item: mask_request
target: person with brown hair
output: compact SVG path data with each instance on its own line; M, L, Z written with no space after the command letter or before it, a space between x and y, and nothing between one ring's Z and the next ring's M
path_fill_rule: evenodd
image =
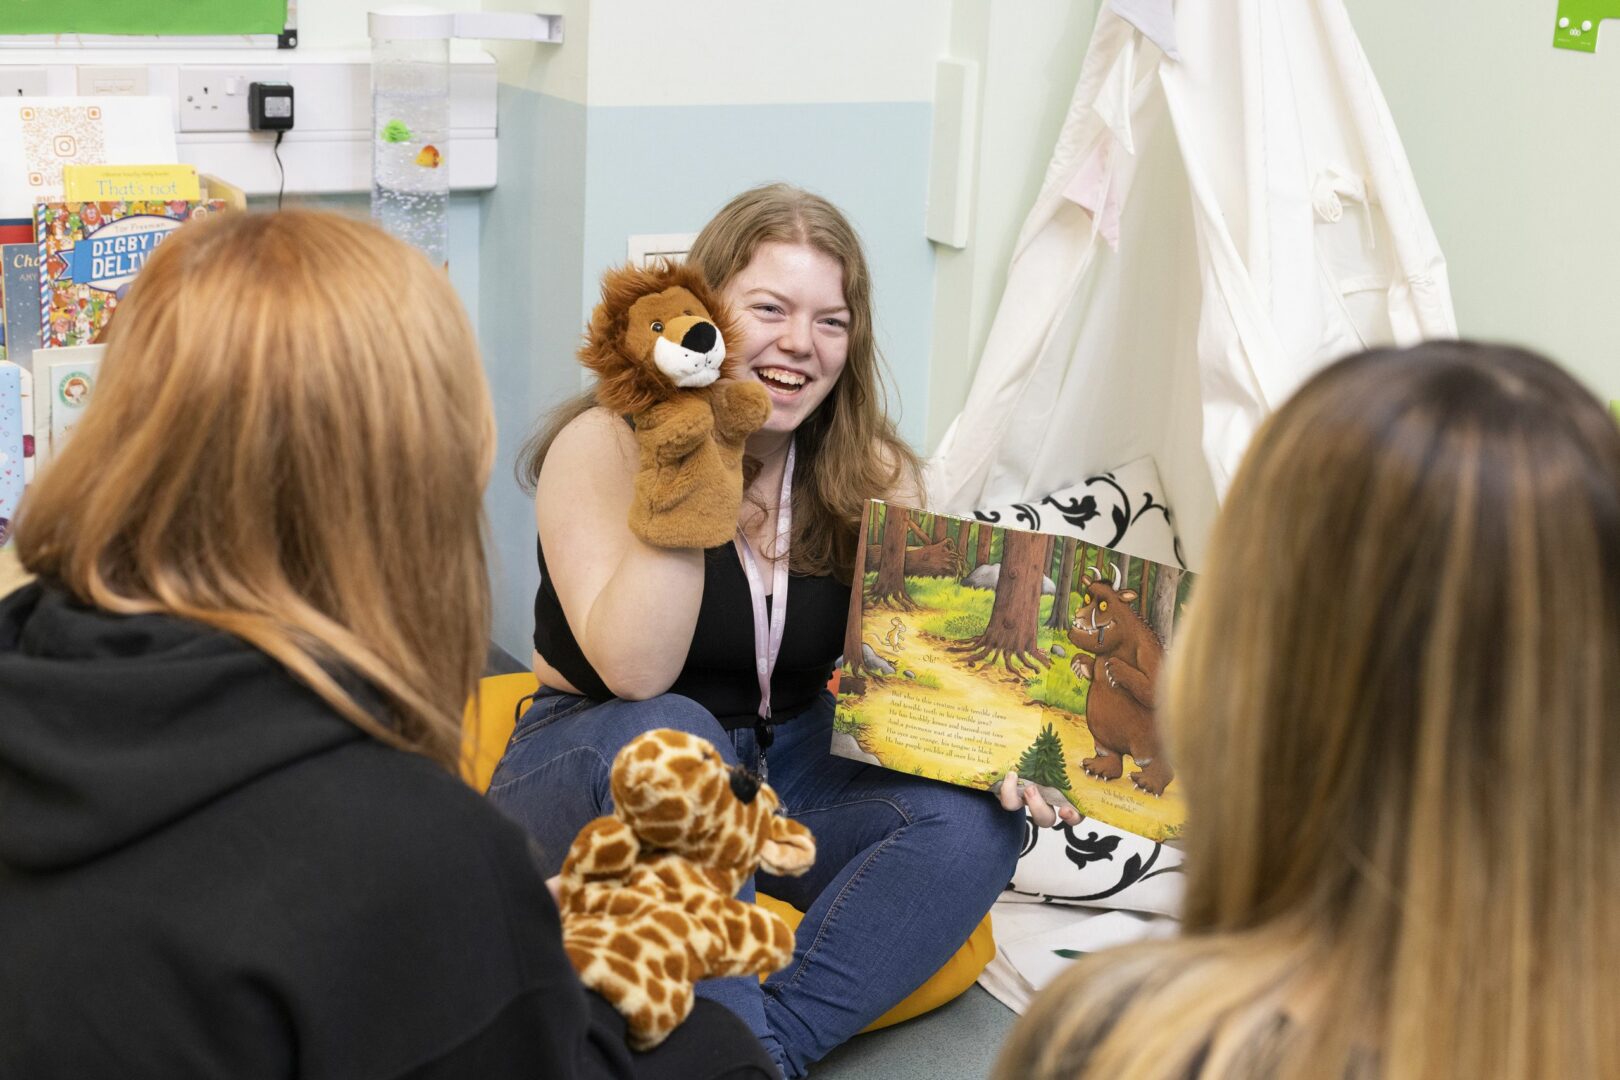
M493 417L472 331L448 281L418 253L369 225L326 213L223 214L178 230L155 251L112 321L97 394L72 440L24 497L16 534L22 565L38 578L0 602L0 1076L320 1077L767 1076L772 1064L741 1024L716 1006L695 1019L687 1042L632 1057L618 1015L581 987L562 949L558 916L526 836L459 780L460 716L483 668L489 605L480 496L493 458Z
M642 439L659 437L596 405L594 393L563 406L530 444L521 477L534 486L541 581L535 604L534 666L542 691L518 724L492 783L490 796L537 836L554 872L575 831L611 807L607 770L619 747L649 728L673 727L714 741L729 762L767 773L789 814L816 835L818 861L803 878L761 877L768 893L804 911L792 964L766 981L721 979L698 987L743 1016L792 1078L915 989L960 947L1010 878L1022 836L1022 821L986 796L829 755L835 702L825 688L843 644L861 516L868 498L896 498L916 506L919 464L885 414L866 260L855 231L839 209L816 195L779 183L743 192L722 209L697 237L688 260L730 306L742 330L732 349L772 402L769 420L745 444L750 466L733 541L708 550L656 547L636 537L628 526Z
M1450 342L1356 355L1317 374L1261 428L1229 491L1170 671L1163 720L1188 800L1187 889L1181 937L1088 956L1046 989L1013 1033L994 1071L999 1080L1228 1077L1610 1077L1620 1075L1620 1043L1610 1030L1620 1006L1620 851L1610 834L1620 799L1620 428L1591 395L1551 362L1518 348Z

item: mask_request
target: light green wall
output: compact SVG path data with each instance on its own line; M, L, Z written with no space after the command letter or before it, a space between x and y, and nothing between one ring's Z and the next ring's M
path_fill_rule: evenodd
M1557 0L1344 0L1389 104L1449 265L1460 330L1464 335L1526 343L1561 360L1605 400L1620 399L1620 304L1607 295L1620 279L1620 20L1601 26L1596 56L1551 48ZM963 402L998 303L1015 235L1037 190L1077 77L1097 4L1084 0L1066 6L1039 0L1006 11L987 0L954 0L951 53L982 63L983 95L973 241L963 252L940 248L936 276L933 370L930 377L928 446L932 449Z
M1529 344L1564 362L1604 399L1620 398L1620 306L1612 292L1620 281L1620 21L1601 25L1596 56L1551 48L1556 0L1346 0L1351 16L1390 106L1448 262L1461 334Z
M1097 15L1097 0L1020 0L1015 4L985 0L957 0L952 4L948 56L979 64L980 90L969 243L963 250L936 244L931 368L928 381L926 449L932 452L965 401L1003 291L1016 237L1039 191L1054 146L1062 127Z

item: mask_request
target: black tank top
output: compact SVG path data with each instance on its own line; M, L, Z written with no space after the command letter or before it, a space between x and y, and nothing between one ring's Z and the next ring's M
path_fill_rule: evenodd
M690 698L706 707L728 730L753 726L758 719L759 689L755 666L752 605L747 580L735 547L731 543L705 550L705 576L700 608L686 660L670 691ZM793 576L789 588L789 610L778 660L771 681L773 723L784 722L806 709L826 685L842 648L850 601L850 587L829 576ZM535 601L534 645L540 655L586 697L606 701L614 696L587 660L567 622L549 574L544 553L537 536L537 553L541 580ZM767 596L767 611L775 600Z

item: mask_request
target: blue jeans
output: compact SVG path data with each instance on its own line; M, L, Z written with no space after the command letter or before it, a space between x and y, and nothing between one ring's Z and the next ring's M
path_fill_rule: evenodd
M790 816L812 829L818 854L812 870L797 879L758 874L759 888L805 912L791 965L762 984L749 977L702 982L698 992L732 1009L753 1029L789 1078L794 1078L922 984L961 946L1010 879L1023 836L1022 814L1006 812L988 795L829 755L835 701L825 692L811 709L779 727L768 755L769 780ZM647 701L592 702L579 696L545 692L519 721L488 792L492 800L536 837L545 874L556 874L576 833L586 822L611 810L609 767L620 746L644 731L664 727L695 733L714 742L728 762L758 763L758 751L753 731L726 732L712 714L690 699L670 693ZM741 893L752 900L753 881Z

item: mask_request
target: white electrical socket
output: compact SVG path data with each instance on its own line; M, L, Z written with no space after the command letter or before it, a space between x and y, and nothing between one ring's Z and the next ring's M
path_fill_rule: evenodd
M47 71L43 66L0 65L0 97L26 96L31 97L45 96L48 94Z
M183 132L226 132L249 131L248 94L250 83L256 81L288 81L290 74L287 68L249 67L209 67L182 65L179 70L178 92L179 130Z

